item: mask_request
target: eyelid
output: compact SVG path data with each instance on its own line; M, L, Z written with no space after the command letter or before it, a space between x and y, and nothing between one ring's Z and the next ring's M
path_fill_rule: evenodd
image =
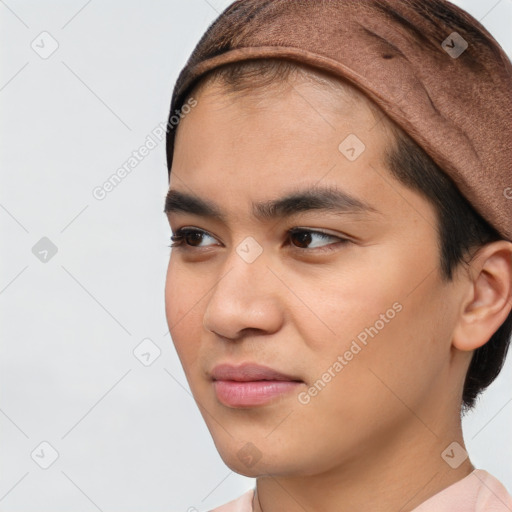
M349 236L339 233L335 234L325 230L318 228L313 228L305 226L295 226L290 228L286 231L288 234L291 233L310 232L327 236L344 240L350 240Z

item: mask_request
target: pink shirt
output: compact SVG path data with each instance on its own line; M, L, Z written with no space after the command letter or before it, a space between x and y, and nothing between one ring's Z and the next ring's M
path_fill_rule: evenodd
M476 469L467 476L436 494L415 508L412 512L512 512L512 497L497 479L484 470ZM253 512L252 501L254 494L254 489L250 489L240 497L211 511L212 512Z

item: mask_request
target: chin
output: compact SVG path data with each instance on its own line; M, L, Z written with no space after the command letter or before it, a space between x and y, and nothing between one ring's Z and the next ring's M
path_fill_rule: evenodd
M293 454L297 455L297 450L289 449L280 442L274 444L270 442L263 437L259 440L250 441L231 438L227 435L223 435L222 441L214 439L215 444L219 454L225 464L233 471L239 474L247 477L254 478L271 475L274 476L300 473L301 467L297 464L301 462L294 459ZM302 466L307 466L307 462L302 462Z

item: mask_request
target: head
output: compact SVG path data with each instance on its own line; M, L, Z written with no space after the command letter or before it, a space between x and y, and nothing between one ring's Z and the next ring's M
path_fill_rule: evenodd
M512 327L511 302L511 244L476 211L451 179L415 141L362 92L348 82L312 67L283 59L258 59L224 65L204 75L187 93L198 103L181 121L176 133L170 180L169 220L174 233L187 226L191 230L172 251L167 275L166 311L171 334L194 396L223 459L234 470L247 475L322 472L341 462L363 460L379 451L395 448L396 439L418 438L413 433L423 435L427 444L433 442L429 426L454 432L460 427L460 412L473 408L477 395L499 375L508 347ZM254 362L276 369L297 381L288 390L259 405L238 404L219 394L212 380L216 364ZM277 206L269 203L295 194ZM247 465L245 455L261 460Z

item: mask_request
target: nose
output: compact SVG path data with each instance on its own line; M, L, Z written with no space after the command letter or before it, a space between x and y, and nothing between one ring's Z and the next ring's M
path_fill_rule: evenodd
M267 266L267 261L262 253L255 261L247 262L234 251L232 256L226 262L222 274L215 285L208 301L203 320L204 328L227 339L235 340L255 331L266 334L270 334L279 330L283 321L283 302L280 298L285 287Z

